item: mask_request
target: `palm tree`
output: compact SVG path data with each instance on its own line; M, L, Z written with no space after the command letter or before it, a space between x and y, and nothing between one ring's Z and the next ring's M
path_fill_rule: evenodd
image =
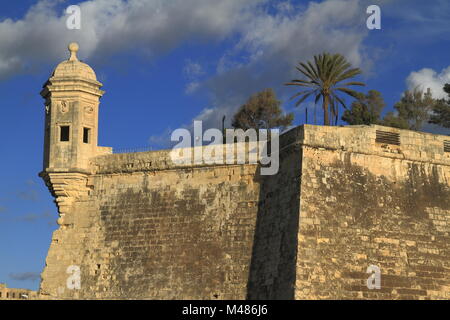
M345 102L337 94L342 92L357 99L360 93L347 87L352 85L365 86L365 84L361 82L352 81L344 83L340 83L362 73L359 68L351 68L351 64L346 61L345 57L340 54L332 54L324 53L314 57L314 64L309 61L305 63L300 62L296 69L308 79L304 80L295 79L285 85L292 85L306 87L307 89L297 93L291 99L300 98L295 105L298 106L309 97L315 95L315 104L322 98L322 105L324 112L324 124L329 126L329 106L331 115L335 118L336 125L338 118L338 108L340 103L346 110Z

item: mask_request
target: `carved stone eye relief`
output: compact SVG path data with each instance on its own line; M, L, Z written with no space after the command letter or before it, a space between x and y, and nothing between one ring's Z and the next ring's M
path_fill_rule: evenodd
M88 106L86 107L85 108L85 112L89 114L93 113L94 110L92 106Z

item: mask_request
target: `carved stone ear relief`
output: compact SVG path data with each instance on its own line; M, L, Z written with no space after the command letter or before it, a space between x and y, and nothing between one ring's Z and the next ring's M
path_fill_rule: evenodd
M68 103L65 101L61 101L60 104L60 109L61 113L65 113L68 112L69 108Z
M91 106L87 106L84 108L86 113L88 114L92 114L94 112L94 108Z

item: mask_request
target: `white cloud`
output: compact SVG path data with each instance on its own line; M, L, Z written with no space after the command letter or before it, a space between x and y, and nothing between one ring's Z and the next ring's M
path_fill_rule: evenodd
M202 75L206 72L203 69L203 68L200 63L192 61L193 60L187 60L187 61L184 67L183 71L186 76L191 79Z
M425 91L430 87L432 93L435 98L446 98L447 94L443 90L443 88L446 83L450 83L450 66L442 70L440 73L439 73L432 69L428 68L424 68L418 71L411 72L406 81L408 90L413 90L416 88L420 90Z
M200 0L173 0L169 1L153 0L95 0L81 2L81 30L67 30L66 25L67 16L57 9L58 0L41 0L29 10L23 18L18 20L6 19L0 22L0 79L20 73L45 63L53 63L65 57L65 48L70 41L77 41L81 45L80 57L101 59L119 52L132 50L143 53L150 57L156 57L188 41L221 40L237 30L238 26L242 25L257 4L264 0L232 0L222 1Z
M185 64L183 71L184 74L188 80L189 81L185 88L185 93L188 94L193 94L200 86L199 78L206 74L201 64L188 59Z
M196 81L192 81L187 84L185 88L185 93L188 94L192 94L199 88L200 84L200 83Z
M418 71L411 72L409 76L407 77L406 82L408 90L413 90L417 89L420 90L425 91L430 87L433 97L441 99L442 98L447 98L448 96L443 90L443 88L446 83L450 83L450 66L445 68L439 73L432 69L428 68L424 68ZM450 135L450 129L427 123L423 126L422 130L435 134Z

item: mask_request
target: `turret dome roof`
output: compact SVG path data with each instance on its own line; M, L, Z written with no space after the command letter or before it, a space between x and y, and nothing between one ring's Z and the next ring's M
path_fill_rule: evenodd
M93 69L88 65L78 60L76 54L79 48L78 43L70 43L68 47L70 54L70 58L67 60L60 63L55 69L52 75L54 77L66 77L70 78L73 77L84 78L84 79L97 81L96 75Z

